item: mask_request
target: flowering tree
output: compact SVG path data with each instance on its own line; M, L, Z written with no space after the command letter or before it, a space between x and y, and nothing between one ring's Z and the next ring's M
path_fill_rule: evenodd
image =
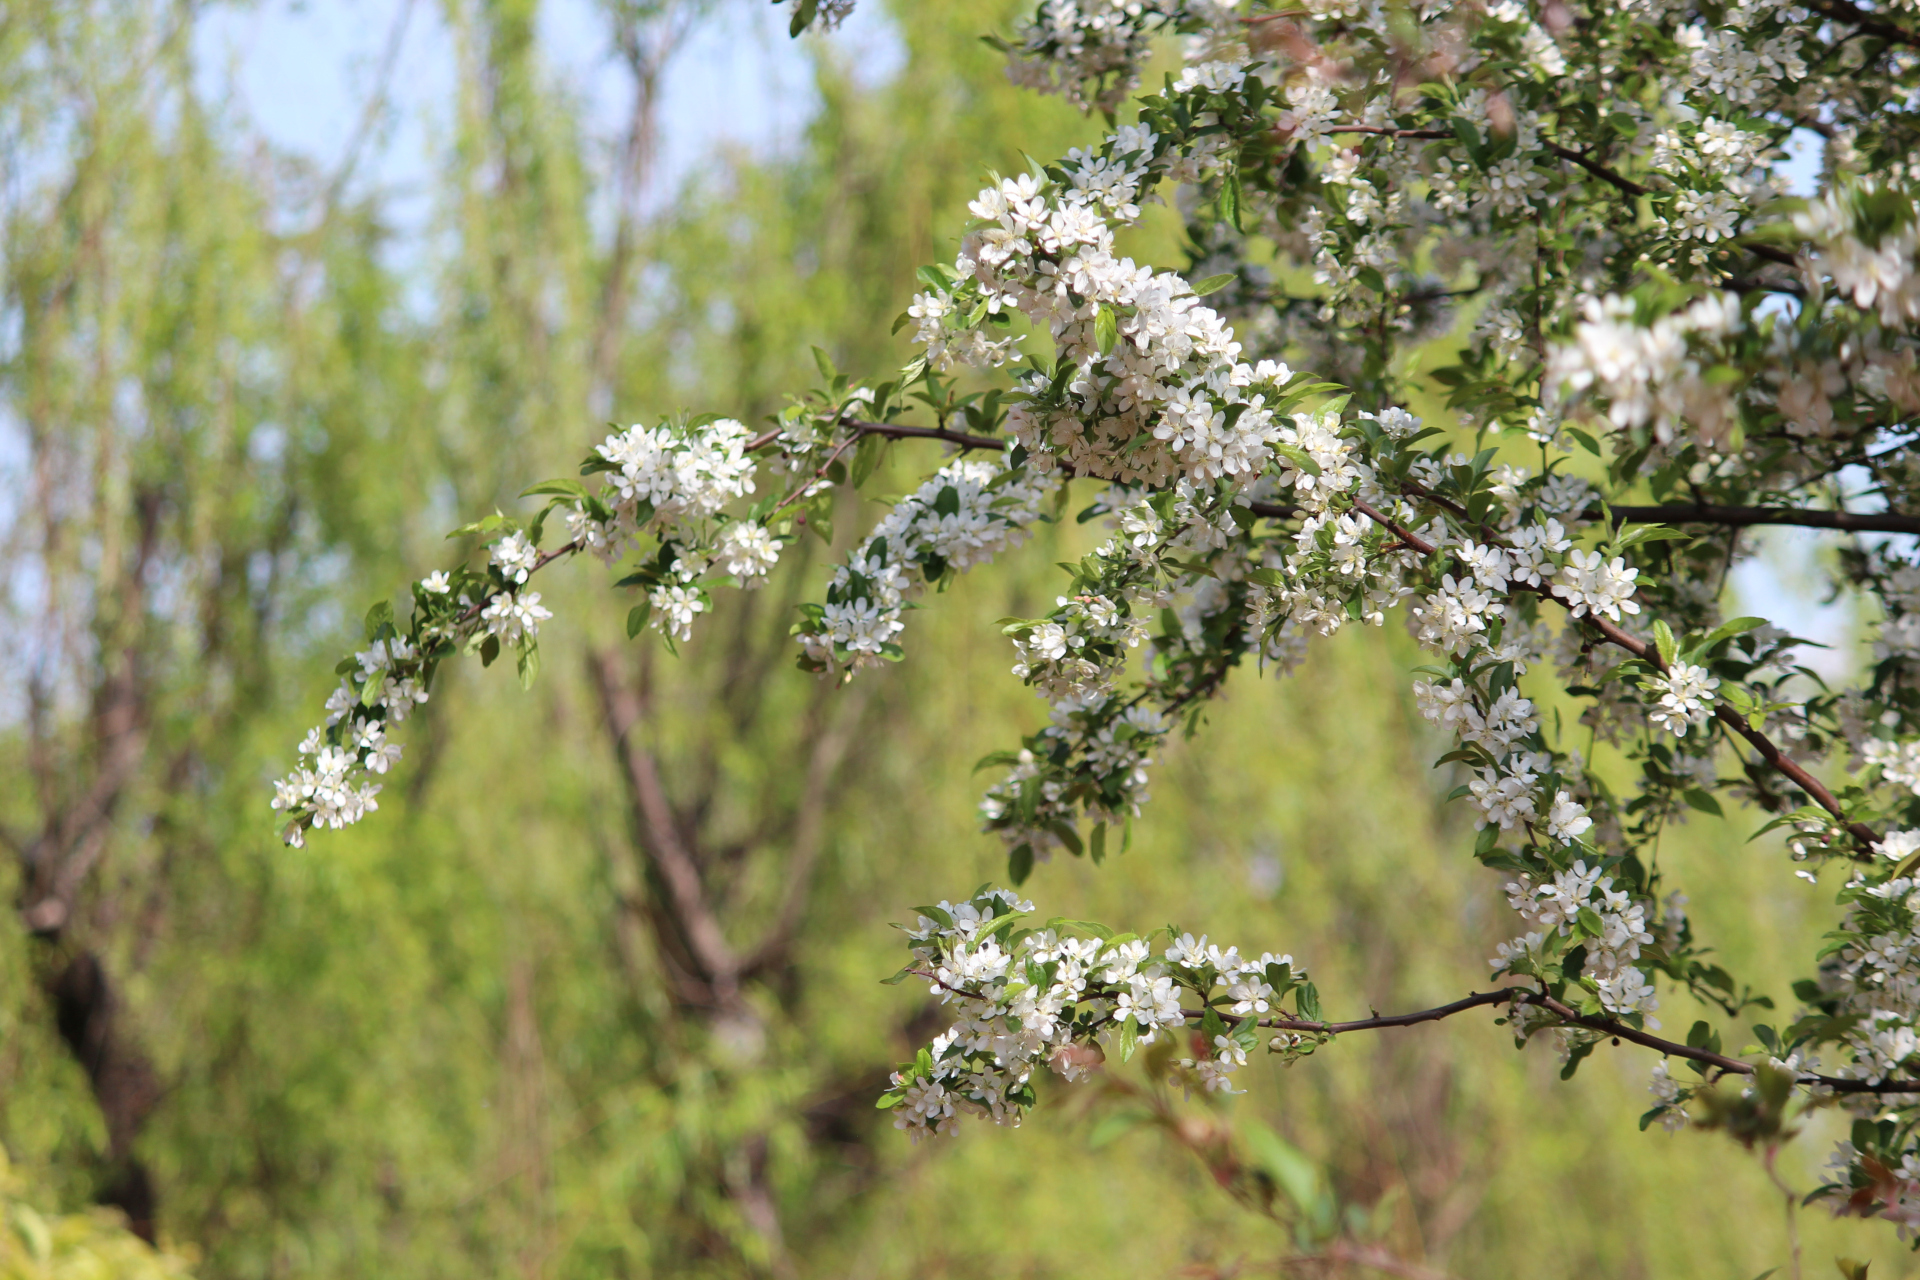
M833 369L763 429L703 416L614 432L572 477L534 485L531 519L494 515L462 529L487 551L418 580L407 617L381 602L276 799L289 843L362 819L403 754L394 732L429 695L438 664L462 654L536 673L547 610L534 579L560 560L598 558L635 597L627 629L686 643L720 587L753 588L808 530L828 535L835 489L866 484L892 441L952 455L856 543L794 626L800 666L842 683L907 653L909 604L1070 512L1111 534L1075 565L1046 616L1004 620L1017 676L1048 702L1048 721L1013 751L980 807L1018 885L1058 851L1102 861L1143 808L1154 753L1238 672L1291 672L1309 644L1399 612L1428 656L1411 687L1476 818L1473 856L1498 875L1517 920L1490 963L1495 986L1434 1009L1336 1023L1294 957L1038 916L1009 889L917 909L908 966L956 1016L879 1101L910 1134L952 1131L967 1113L1017 1124L1043 1066L1071 1080L1138 1051L1188 1088L1225 1091L1254 1050L1294 1059L1350 1033L1485 1010L1518 1040L1557 1039L1568 1069L1609 1041L1654 1050L1651 1123L1714 1125L1770 1149L1803 1108L1838 1105L1858 1117L1818 1197L1920 1230L1920 665L1920 483L1907 416L1920 410L1916 209L1920 22L1841 0L1475 2L1049 0L1003 44L1014 80L1103 115L1105 136L981 191L957 259L928 268L904 316L924 354L892 379L868 382ZM1722 795L1767 811L1797 875L1838 888L1833 933L1782 1010L1712 962L1654 856L1663 828L1684 809L1720 816ZM1835 691L1800 664L1803 642L1758 617L1721 618L1722 587L1748 527L1775 523L1850 533L1832 585L1878 602L1876 662L1858 687ZM1162 271L1120 255L1115 238L1168 198L1185 219L1190 261ZM1799 130L1825 141L1818 196L1792 200L1778 163ZM1670 1039L1658 1020L1662 988L1686 990L1725 1018ZM1167 34L1184 37L1185 68L1143 93L1142 66ZM794 31L844 18L848 0L792 0Z

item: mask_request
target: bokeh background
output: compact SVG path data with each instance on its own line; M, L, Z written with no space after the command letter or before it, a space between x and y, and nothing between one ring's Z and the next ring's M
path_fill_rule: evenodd
M1137 1063L1105 1091L1048 1084L1033 1123L910 1147L871 1102L888 1069L941 1024L921 989L879 985L902 959L890 920L1004 874L1000 848L977 830L975 762L1040 722L992 619L1041 610L1089 529L1063 525L910 616L912 660L834 691L791 668L790 610L877 509L846 498L833 550L811 541L762 593L727 599L678 657L623 636L626 601L589 565L542 585L556 618L531 692L503 671L446 670L372 822L285 850L266 806L368 605L463 550L444 531L573 466L606 427L691 409L759 420L816 379L812 344L850 372L883 378L909 354L890 331L922 262L949 257L980 179L1097 136L1101 123L1009 87L982 35L1013 17L1003 0L867 0L844 32L792 43L762 0L332 0L308 4L13 0L0 6L0 656L0 1275L265 1277L1032 1276L1339 1274L1732 1278L1790 1265L1786 1200L1758 1158L1714 1134L1640 1132L1651 1054L1602 1050L1568 1083L1548 1045L1521 1052L1484 1016L1350 1040L1291 1068L1256 1061L1227 1106L1157 1096ZM1308 964L1335 1017L1437 1004L1486 982L1486 955L1511 929L1407 691L1413 646L1395 628L1325 643L1291 680L1244 678L1165 759L1124 856L1041 866L1025 889L1043 911L1145 929L1169 923ZM1831 911L1738 816L1676 830L1660 855L1729 968L1782 1001ZM716 1019L688 994L685 925L651 879L634 772L658 774L714 917L753 967L744 1013ZM1796 594L1794 567L1822 548L1786 539L1733 588L1831 642L1844 672L1854 615ZM1273 1216L1234 1201L1181 1138L1210 1130L1299 1161ZM1875 1257L1875 1276L1917 1273L1891 1232L1799 1213L1806 1274L1828 1274L1835 1253ZM1777 1162L1783 1183L1808 1191L1840 1125L1820 1115ZM1130 246L1144 260L1178 262L1178 221L1159 210ZM938 455L901 443L882 474L904 490ZM1666 1025L1682 1032L1696 1012L1673 997Z

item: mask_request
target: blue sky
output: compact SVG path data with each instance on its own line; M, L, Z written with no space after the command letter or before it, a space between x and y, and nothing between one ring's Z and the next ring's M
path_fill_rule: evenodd
M404 22L384 125L356 165L354 187L361 192L376 184L395 201L401 227L416 226L426 211L420 198L438 139L444 138L453 82L453 46L435 0L263 0L253 6L209 9L198 26L198 59L207 89L227 96L237 122L332 169L345 154L362 117L396 26ZM648 194L659 201L721 147L774 148L795 137L816 106L805 52L785 35L785 10L759 0L718 0L712 14L670 68L664 86L661 116L662 162ZM543 0L538 17L539 40L556 80L578 95L595 138L609 143L621 129L627 104L624 77L606 56L605 21L593 0ZM864 77L881 78L899 63L898 46L877 5L869 3L830 38Z

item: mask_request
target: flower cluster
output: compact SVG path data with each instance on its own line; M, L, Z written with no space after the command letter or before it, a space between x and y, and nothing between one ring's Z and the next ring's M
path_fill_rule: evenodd
M861 667L901 655L895 636L905 628L901 616L911 592L986 562L1005 549L1019 545L1058 486L1058 476L976 460L949 463L892 509L829 579L825 603L801 606L808 622L800 633L806 670L853 672Z
M1530 932L1500 947L1500 954L1491 963L1495 972L1527 973L1535 971L1537 959L1545 953L1549 934L1564 940L1578 936L1585 955L1582 978L1589 982L1602 1008L1613 1014L1652 1014L1658 1007L1657 995L1643 971L1630 963L1639 959L1641 946L1655 941L1647 926L1645 905L1614 885L1614 878L1578 858L1547 881L1537 883L1528 872L1506 886L1509 904L1520 916ZM1645 1025L1658 1029L1659 1021L1649 1016Z
M1260 1025L1284 1019L1280 1001L1292 994L1303 1015L1319 1012L1317 992L1289 955L1249 955L1166 929L1163 948L1150 936L1119 935L1081 922L1033 920L1033 905L1004 890L986 889L967 901L920 908L916 926L906 932L913 958L899 976L928 979L931 993L956 1013L955 1021L895 1074L879 1105L894 1112L894 1125L914 1137L955 1132L962 1115L1016 1126L1034 1103L1033 1077L1047 1067L1071 1082L1083 1079L1111 1056L1127 1061L1139 1047L1167 1038L1193 1051L1173 1064L1174 1083L1207 1091L1231 1091L1231 1078L1258 1042Z
M1112 111L1137 86L1140 67L1150 53L1151 30L1188 7L1180 0L1042 0L1033 17L1017 28L1012 41L1001 43L1008 55L1008 76L1016 84L1047 93L1059 93L1076 106Z

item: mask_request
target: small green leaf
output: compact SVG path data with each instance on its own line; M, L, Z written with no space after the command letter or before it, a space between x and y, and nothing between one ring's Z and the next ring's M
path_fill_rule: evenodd
M1140 1111L1128 1109L1107 1116L1096 1125L1089 1136L1088 1145L1090 1150L1099 1150L1146 1122L1147 1116Z
M1664 620L1655 620L1652 630L1658 652L1663 664L1670 668L1677 659L1677 645L1670 628Z
M850 474L852 483L857 488L863 486L874 472L883 454L886 439L876 434L869 434L862 439L856 449Z
M1100 305L1095 318L1095 333L1097 349L1104 356L1110 354L1116 345L1118 340L1117 319L1111 306Z
M1700 812L1717 817L1724 817L1724 811L1717 799L1708 792L1700 788L1688 788L1681 793L1688 806Z
M1317 477L1322 474L1321 466L1305 451L1293 445L1275 444L1272 448L1293 463L1297 469L1311 476Z
M644 598L629 610L626 621L626 632L629 639L637 637L648 621L651 608L650 599Z
M1130 1061L1138 1046L1138 1028L1131 1014L1118 1025L1118 1046L1122 1062Z
M1759 617L1745 616L1725 622L1701 640L1692 650L1696 653L1704 653L1709 651L1722 641L1732 637L1767 625L1767 620Z
M544 481L522 491L521 498L545 495L569 497L584 499L589 496L586 487L577 480L564 478Z
M1229 174L1222 184L1219 200L1219 210L1223 219L1228 222L1237 230L1242 230L1243 189L1237 171Z
M1022 885L1030 875L1034 864L1034 857L1031 843L1022 843L1009 852L1008 873L1010 882L1016 887Z
M1208 277L1192 285L1195 296L1201 297L1207 296L1220 290L1233 283L1237 278L1236 273L1228 272Z
M388 600L377 601L368 611L364 620L365 637L368 643L382 638L382 628L393 628L395 615L392 603Z

